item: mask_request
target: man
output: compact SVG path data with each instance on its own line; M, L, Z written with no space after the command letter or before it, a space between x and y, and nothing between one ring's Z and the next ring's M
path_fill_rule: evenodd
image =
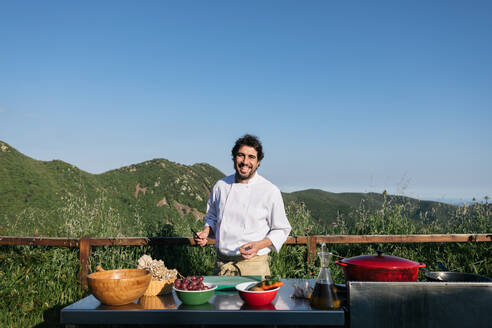
M235 173L218 181L212 189L207 206L207 215L204 229L195 235L195 241L201 246L206 245L208 236L214 233L216 240L217 259L214 269L214 275L258 275L265 276L270 275L270 269L268 263L268 253L272 250L279 251L291 231L291 227L286 216L283 201L280 191L277 187L256 172L264 155L261 142L254 136L247 134L237 140L232 150L232 157L234 165Z

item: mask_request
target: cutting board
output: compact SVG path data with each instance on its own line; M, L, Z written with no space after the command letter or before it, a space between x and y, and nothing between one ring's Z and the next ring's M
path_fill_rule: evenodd
M261 276L204 276L204 282L215 284L218 286L216 290L218 291L221 290L225 291L230 290L235 290L235 286L240 283L249 282L258 282L262 281Z

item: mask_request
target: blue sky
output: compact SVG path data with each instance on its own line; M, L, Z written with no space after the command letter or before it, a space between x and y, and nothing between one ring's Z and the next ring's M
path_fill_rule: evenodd
M25 154L39 160L61 159L91 173L99 173L156 158L164 158L184 164L207 162L227 174L232 172L230 150L236 138L245 133L256 134L263 142L266 155L259 172L286 191L316 188L334 192L389 192L423 199L480 198L492 194L492 41L492 1L437 1L16 1L0 2L0 139Z

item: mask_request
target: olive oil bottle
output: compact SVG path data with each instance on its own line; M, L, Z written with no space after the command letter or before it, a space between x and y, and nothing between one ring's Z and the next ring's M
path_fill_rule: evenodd
M325 250L326 246L324 242L322 245L321 252L317 253L320 259L320 271L317 278L313 291L310 302L311 307L317 309L323 310L327 310L338 309L342 303L338 297L336 287L332 279L330 271L328 267L330 261L333 254Z

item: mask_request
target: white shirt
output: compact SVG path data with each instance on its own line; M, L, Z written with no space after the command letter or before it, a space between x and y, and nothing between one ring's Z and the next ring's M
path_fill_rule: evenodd
M246 243L254 241L260 241L267 237L272 241L274 250L278 252L290 233L291 227L286 216L281 192L277 187L257 173L246 184L236 183L234 174L219 180L212 189L207 206L207 216L204 222L215 232L216 246L221 253L227 255L240 255L239 248ZM264 248L258 251L258 255L263 255L270 252L271 248Z

